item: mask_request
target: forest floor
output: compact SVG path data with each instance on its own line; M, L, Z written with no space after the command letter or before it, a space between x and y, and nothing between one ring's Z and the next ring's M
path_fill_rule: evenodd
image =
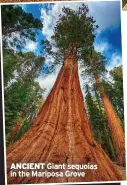
M116 167L116 168L123 178L123 180L126 180L126 167L120 166L119 166L115 163L114 163Z

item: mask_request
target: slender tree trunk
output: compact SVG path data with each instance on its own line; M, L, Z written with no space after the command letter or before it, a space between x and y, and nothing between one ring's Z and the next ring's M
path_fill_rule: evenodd
M72 56L68 56L63 67L62 67L55 83L51 91L39 113L35 122L30 130L20 139L7 149L7 162L8 184L32 183L51 183L74 182L97 181L110 181L121 180L122 178L116 170L114 165L98 143L94 140L90 126L88 120L84 106L84 101L82 93L80 88L80 84L78 74L78 66L76 62L72 62L74 58ZM52 162L50 163L60 164L64 163L65 165L72 164L97 164L98 168L97 170L80 170L86 173L85 177L68 177L64 176L55 178L55 177L48 178L44 177L43 178L35 177L10 177L10 167L12 163L45 163ZM59 171L66 171L64 170L56 170Z
M116 150L117 156L117 163L122 166L125 166L125 134L123 130L121 125L120 120L116 114L112 105L107 95L106 94L102 85L100 85L100 77L96 75L95 77L97 85L98 83L99 85L98 89L99 89L104 106L104 107L108 121L112 137L113 142Z

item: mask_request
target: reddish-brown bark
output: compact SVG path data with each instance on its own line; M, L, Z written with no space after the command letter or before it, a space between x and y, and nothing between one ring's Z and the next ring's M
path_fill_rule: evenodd
M21 125L21 122L17 122L14 126L12 130L11 138L10 141L10 145L14 140L16 135Z
M80 86L78 74L78 67L77 63L72 63L72 57L70 56L65 60L65 64L61 69L56 81L49 95L39 113L35 122L30 130L19 140L7 149L7 162L8 184L43 183L51 183L74 182L97 181L109 181L122 180L122 178L116 170L114 165L111 161L98 143L93 138L91 129L89 124L84 105L84 101ZM21 163L27 162L28 163L33 162L37 163L48 162L59 164L65 163L66 164L98 164L98 170L85 170L87 176L83 177L62 177L56 178L54 177L50 178L42 177L44 178L34 177L10 177L10 168L11 164L16 162Z
M108 121L112 137L113 142L117 153L117 163L122 166L125 166L125 134L123 130L119 119L115 112L113 107L109 99L104 90L103 86L99 85L99 88L98 88L100 92L101 96L104 106L105 111ZM100 78L99 76L95 76L96 82L98 84L100 84L101 80L100 82Z

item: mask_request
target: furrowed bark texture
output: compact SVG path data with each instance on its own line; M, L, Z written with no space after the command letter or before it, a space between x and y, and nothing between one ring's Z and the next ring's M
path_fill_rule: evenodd
M101 87L103 86L99 87L99 89L104 106L105 111L108 121L110 129L113 142L116 150L117 156L117 164L122 165L120 166L124 166L126 165L125 162L125 134L123 130L119 119L115 112L113 107L108 97L105 92L103 87ZM102 82L100 81L100 77L98 76L95 77L97 83L98 83Z
M121 180L122 178L116 170L114 165L111 161L98 143L94 140L90 126L88 120L84 106L84 102L82 92L81 92L78 74L78 66L76 62L75 65L72 61L72 57L68 57L65 61L65 63L60 72L57 78L56 82L39 113L37 118L33 126L23 137L8 148L7 153L7 164L8 180L8 184L14 184L41 183L51 183L74 182L97 181L110 181ZM49 162L57 164L63 164L61 163L70 164L98 164L98 170L85 170L85 177L61 177L57 178L53 177L49 178L43 177L44 178L36 177L10 177L10 167L12 163L47 163ZM58 171L63 171L61 170L55 170Z

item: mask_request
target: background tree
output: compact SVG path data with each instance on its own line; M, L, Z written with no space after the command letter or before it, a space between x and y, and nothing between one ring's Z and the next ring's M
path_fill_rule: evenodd
M30 123L33 119L34 118L30 116L31 114L36 115L36 114L38 110L38 105L37 103L42 96L44 91L44 89L40 88L40 87L37 81L36 83L36 78L40 75L44 61L44 57L39 56L35 56L32 52L24 53L16 53L15 54L13 50L6 50L6 52L4 52L3 62L4 76L4 84L5 106L5 117L6 127L7 145L10 142L12 129L17 122L21 122L23 124L24 120L25 121L31 125ZM22 116L23 114L24 112L24 116ZM20 118L23 117L22 119Z
M122 126L123 130L124 128L124 111L123 90L123 79L122 66L118 66L120 67L114 67L110 72L111 78L112 76L112 81L108 82L110 81L103 80L102 82L106 92L107 93L110 100L116 112L120 119Z
M2 27L3 41L3 45L4 47L8 47L9 38L11 37L10 44L12 47L16 46L19 50L24 45L25 41L25 39L28 39L34 41L36 40L36 35L37 31L41 30L43 26L40 20L36 18L35 19L31 13L26 13L21 7L12 5L1 6L2 18ZM15 35L18 34L18 37ZM12 35L13 32L13 37Z
M92 51L92 58L88 58L90 59L86 62L84 59L84 65L88 66L87 72L91 73L91 74L95 80L98 91L99 90L104 106L105 111L108 121L112 137L113 142L116 149L117 155L117 163L123 166L125 166L125 135L121 125L120 118L119 120L118 116L115 111L105 90L100 78L100 75L103 75L105 72L106 71L105 66L105 60L104 56L101 55L101 53L94 51Z
M13 141L15 142L17 140L21 137L30 129L34 122L36 118L38 113L44 102L44 97L42 95L38 96L37 95L34 91L35 95L32 97L31 101L27 102L29 103L27 104L25 109L24 112L22 112L18 119L18 120L22 121L22 123L16 133ZM44 92L42 89L42 93Z
M108 122L105 113L104 108L101 101L100 97L98 93L95 88L95 93L92 91L93 96L92 97L90 90L90 88L87 84L87 89L85 94L86 94L85 98L86 102L86 108L88 115L89 120L92 127L92 132L94 137L101 145L103 149L104 149L111 159L115 161L116 159L116 155L114 147L112 141L109 127L108 126Z
M43 26L40 20L36 18L35 19L31 13L26 13L21 7L12 5L2 6L2 23L3 45L3 57L4 83L5 105L5 113L7 145L10 143L10 140L15 140L15 138L11 139L12 135L17 135L12 133L13 129L18 131L18 129L14 129L19 122L26 127L29 127L26 129L22 129L22 134L20 132L20 136L32 125L29 123L33 121L34 115L32 118L31 114L36 115L38 110L38 103L37 103L42 96L44 91L39 85L40 84L36 82L36 78L41 74L44 61L44 57L40 56L35 56L35 54L31 52L24 53L19 51L26 45L26 41L31 40L36 42L36 37L37 33L41 30ZM15 48L15 51L12 50ZM25 113L23 116L23 112Z

